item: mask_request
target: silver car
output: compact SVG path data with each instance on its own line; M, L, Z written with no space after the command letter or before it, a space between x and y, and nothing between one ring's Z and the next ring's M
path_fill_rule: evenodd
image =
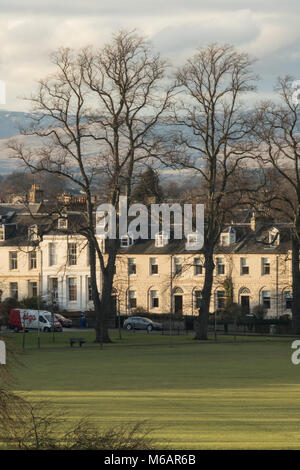
M143 317L130 317L124 321L124 323L123 327L128 330L137 329L150 331L155 330L160 330L162 329L162 325L147 318Z

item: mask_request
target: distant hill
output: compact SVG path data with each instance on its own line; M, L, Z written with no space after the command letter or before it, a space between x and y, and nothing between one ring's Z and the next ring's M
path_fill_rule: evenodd
M19 127L26 127L30 124L31 114L29 113L0 110L0 139L6 139L20 134Z

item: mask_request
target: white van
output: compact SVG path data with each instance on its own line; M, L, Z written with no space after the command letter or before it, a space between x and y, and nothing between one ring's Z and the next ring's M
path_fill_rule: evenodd
M9 328L13 329L16 331L22 330L23 328L27 330L36 330L40 329L41 331L48 332L52 331L52 316L51 312L42 310L20 309L11 309L9 317ZM56 321L54 316L54 327L55 331L62 331L62 327L60 323Z

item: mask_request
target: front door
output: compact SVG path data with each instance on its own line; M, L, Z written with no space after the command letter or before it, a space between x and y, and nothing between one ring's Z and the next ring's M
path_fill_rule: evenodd
M182 314L182 295L175 295L174 298L175 315L176 314Z
M241 304L242 310L244 314L248 314L250 310L249 296L247 295L242 295L241 298Z

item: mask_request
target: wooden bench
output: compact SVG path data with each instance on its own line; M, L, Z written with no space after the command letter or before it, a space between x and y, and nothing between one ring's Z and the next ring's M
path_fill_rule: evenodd
M74 344L78 343L80 348L82 345L82 344L86 342L85 339L79 337L77 338L70 338L70 345L72 348Z

